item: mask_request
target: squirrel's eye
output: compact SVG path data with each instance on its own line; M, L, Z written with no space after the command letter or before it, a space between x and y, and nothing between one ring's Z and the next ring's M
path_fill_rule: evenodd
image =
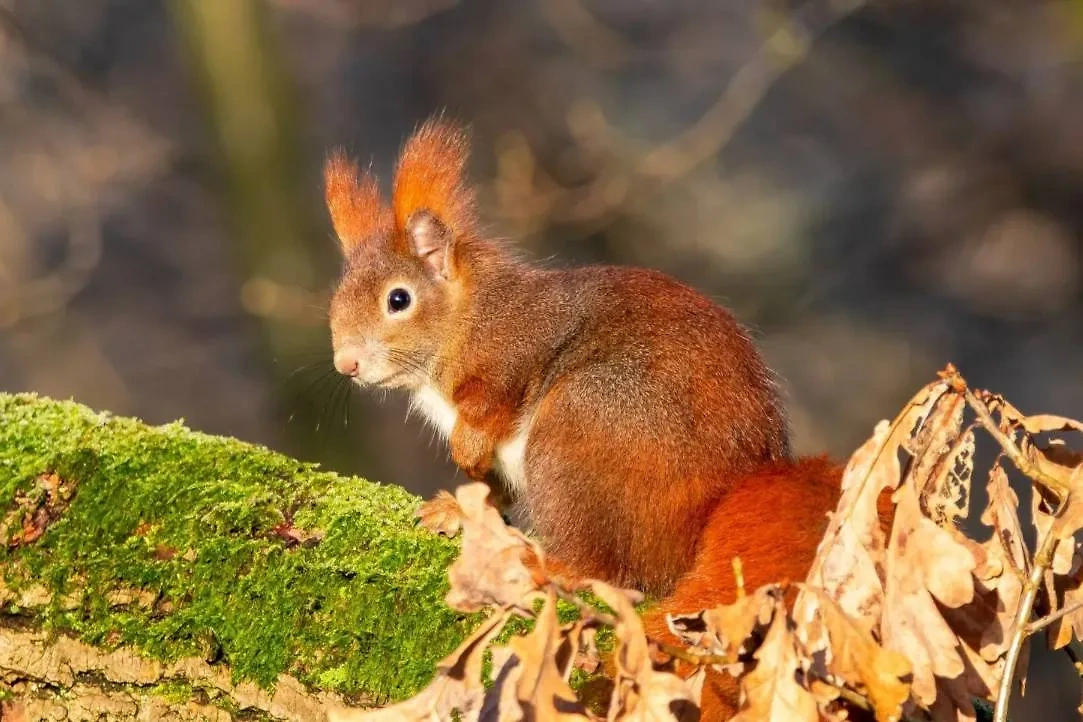
M406 289L400 288L395 288L389 292L387 300L389 310L393 313L400 312L408 308L411 302L411 298L410 294Z

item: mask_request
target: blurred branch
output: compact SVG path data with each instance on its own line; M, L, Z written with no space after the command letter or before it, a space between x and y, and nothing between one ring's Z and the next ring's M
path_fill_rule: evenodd
M75 152L63 148L49 147L48 151L38 156L31 147L23 148L24 153L32 154L38 168L51 163L46 195L51 206L60 206L61 223L66 226L67 244L65 257L55 270L40 277L25 279L0 256L0 275L3 291L0 295L0 328L10 328L23 321L59 312L87 286L102 257L103 240L97 188L121 174L125 162L89 143ZM9 77L15 88L11 102L33 109L34 87L47 87L72 108L79 124L92 125L92 119L109 118L121 125L133 125L131 116L113 105L75 73L41 50L9 7L0 6L0 53L15 66ZM26 228L17 216L16 210L0 199L0 238L7 249L32 249L38 241L35 230ZM131 149L132 166L163 156L164 143L151 143L152 148Z
M584 187L566 188L539 168L528 145L514 138L498 151L498 175L494 182L505 214L527 224L540 222L537 213L559 222L581 222L610 216L625 204L636 181L671 182L685 175L722 150L748 120L778 80L807 57L815 41L827 31L865 5L867 0L830 0L826 6L809 2L789 18L782 18L754 56L736 72L721 95L696 122L673 137L649 148L609 121L598 104L585 100L569 109L567 125L585 152L611 156L605 170ZM554 3L565 10L574 0L545 0L548 8Z
M458 0L356 0L352 2L346 0L271 0L276 4L288 10L304 12L320 17L325 21L348 26L371 25L389 29L418 23L432 16L450 9L458 4Z
M86 210L80 213L68 214L68 243L65 258L58 268L45 276L27 281L21 281L0 263L0 279L4 280L4 291L0 296L0 328L9 328L30 318L44 316L61 310L86 287L101 259L102 251L102 234L98 215ZM0 224L9 240L14 236L24 235L5 205L0 201ZM24 237L22 241L29 248L31 241Z
M606 69L612 69L624 64L632 53L633 48L621 35L596 19L584 6L581 0L541 0L541 10L547 20L560 37L562 41L593 65Z
M209 125L222 154L225 179L222 191L235 228L236 255L245 279L264 279L272 283L310 289L318 285L317 258L320 252L307 239L324 237L307 208L300 137L288 71L281 65L269 32L264 0L174 0L169 4L178 30L191 59ZM268 341L276 353L292 343L293 330L272 322L263 328Z

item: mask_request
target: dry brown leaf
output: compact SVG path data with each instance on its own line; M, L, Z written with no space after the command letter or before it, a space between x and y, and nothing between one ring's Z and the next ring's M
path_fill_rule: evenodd
M876 718L881 722L893 722L901 717L903 704L909 697L909 681L912 671L908 660L900 654L880 647L870 633L856 624L841 609L836 603L816 588L801 584L801 590L794 607L793 618L797 625L795 634L803 646L805 668L815 677L848 687L865 696L872 703Z
M523 719L523 710L516 697L516 691L522 671L522 663L508 646L498 646L491 649L493 684L485 695L479 720L503 722L518 722Z
M432 498L421 503L415 515L419 520L420 526L434 533L453 538L459 531L463 522L464 513L459 503L451 493L445 490L440 490Z
M1034 522L1039 531L1039 539L1044 539L1046 533L1053 533L1061 542L1070 541L1072 536L1083 527L1083 455L1056 441L1046 446L1039 446L1026 439L1021 447L1030 461L1039 465L1045 473L1055 478L1069 491L1069 495L1054 517L1048 501L1037 490L1033 495ZM1053 570L1057 573L1064 573L1064 569L1070 566L1071 551L1061 552L1061 559L1067 557L1068 563L1061 566L1061 571Z
M580 643L573 660L573 667L581 670L589 674L595 673L601 664L601 660L596 644L596 629L592 627L588 627L583 629L579 637Z
M1034 435L1048 432L1075 431L1083 433L1083 422L1056 415L1040 414L1039 415L1027 416L1018 419L1018 423L1028 433Z
M975 438L972 430L968 429L952 440L945 451L936 462L927 481L920 475L915 476L916 484L923 490L921 496L924 508L931 519L942 526L956 525L967 518L971 489L974 462ZM960 416L962 410L962 395L952 395L961 402L958 407Z
M1007 427L1013 434L1018 430L1024 432L1018 446L1028 461L1043 475L1056 480L1061 489L1067 489L1069 493L1065 508L1059 511L1055 532L1060 539L1067 538L1083 527L1083 455L1067 446L1062 440L1054 439L1047 445L1040 445L1035 438L1039 434L1066 431L1083 432L1083 423L1057 415L1042 415L1026 416L1000 396L986 392L978 394L990 409L999 411L1002 421L1002 428ZM1051 491L1044 481L1037 481L1038 489L1047 493Z
M334 707L327 709L328 722L436 722L451 719L456 712L463 722L478 721L485 695L485 689L481 676L484 654L490 643L502 630L510 615L509 611L503 610L493 614L460 646L437 665L434 680L416 696L397 704L371 710L356 710Z
M789 628L789 622L785 609L780 602L765 638L755 653L756 665L750 672L741 678L741 707L731 722L817 722L819 718L816 697L796 680L800 662L795 649L795 640Z
M617 622L614 630L616 638L614 687L608 717L609 721L638 722L698 720L700 712L700 698L704 676L702 670L686 680L673 673L654 670L643 625L626 591L599 581L591 581L590 586L599 599L613 609Z
M896 488L902 477L898 453L901 446L949 388L947 382L939 381L926 386L917 393L892 423L880 421L871 438L857 450L849 460L842 479L842 494L806 580L808 584L821 588L866 630L873 630L879 620L884 594L882 576L885 542L876 501L883 490Z
M958 533L940 526L922 514L915 490L907 483L896 492L896 514L886 557L885 599L881 624L881 637L884 647L899 652L909 659L914 669L913 691L919 701L927 707L937 699L937 678L951 680L963 674L965 665L958 647L960 642L939 611L937 603L954 608L969 603L974 597L973 572L977 564L970 547L960 542Z
M734 662L720 667L736 677L743 672L747 663L751 662L755 644L761 639L769 626L783 596L783 589L777 584L763 585L753 593L739 598L732 604L720 606L694 614L667 615L667 623L671 632L694 651L701 654L729 658Z
M571 667L566 647L568 638L557 622L555 593L551 588L547 593L545 603L535 622L534 628L528 636L510 639L506 649L497 656L504 663L495 669L495 682L486 699L484 707L486 718L509 722L525 719L550 720L589 720L589 716L566 681L566 670ZM561 658L565 659L565 669L561 669Z
M904 483L912 480L922 502L922 507L932 520L942 525L966 515L972 471L974 446L972 433L960 434L963 415L966 404L964 394L952 391L939 396L913 437L903 446L912 457Z
M474 482L459 487L456 492L456 499L463 513L462 528L462 550L449 570L450 589L445 601L454 609L470 612L489 606L527 606L530 597L538 591L540 582L526 565L526 559L542 559L541 549L519 531L507 526L496 509L485 500L490 490L486 483Z
M987 487L989 501L981 517L983 523L993 528L994 535L985 545L988 557L993 563L986 565L987 573L980 576L983 586L996 593L994 619L984 625L976 647L982 659L987 662L994 662L1005 654L1014 617L1023 593L1024 580L1030 573L1029 559L1018 514L1019 498L1011 488L1004 468L998 463L992 467Z
M284 521L274 526L270 531L270 537L284 542L285 546L291 549L299 546L309 548L316 546L321 542L326 534L321 530L307 530L294 526L291 519L287 517Z
M1058 610L1083 604L1083 556L1077 548L1073 557L1071 568L1067 574L1056 580L1057 597L1059 601ZM1060 649L1067 645L1072 639L1083 640L1083 607L1079 607L1048 626L1047 641L1051 649Z
M36 480L35 488L26 494L16 494L15 499L15 508L0 526L0 531L5 537L14 520L21 528L7 540L9 547L25 546L38 540L52 524L60 518L70 503L75 493L75 483L50 472L39 475Z
M963 682L968 693L986 699L994 697L1004 673L1005 657L1010 644L1015 615L1023 593L1023 581L1031 569L1017 512L1018 498L1010 487L1006 473L998 460L991 469L987 488L989 501L981 517L983 523L993 528L993 536L983 546L986 562L975 569L975 593L971 603L955 608L942 608L943 616L960 641L965 667ZM1030 646L1025 646L1019 669L1025 670Z

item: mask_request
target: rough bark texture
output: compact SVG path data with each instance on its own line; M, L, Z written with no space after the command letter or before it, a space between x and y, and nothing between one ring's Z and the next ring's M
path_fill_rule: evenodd
M327 473L259 447L191 432L179 424L156 427L29 395L0 395L0 699L4 700L2 719L285 719L316 720L327 697L375 705L407 696L427 683L435 662L455 647L476 620L449 610L443 602L454 544L416 529L412 519L418 500L398 488Z

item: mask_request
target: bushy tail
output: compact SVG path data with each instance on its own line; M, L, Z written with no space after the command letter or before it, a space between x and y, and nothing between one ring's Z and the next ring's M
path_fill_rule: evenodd
M669 633L665 620L666 613L690 613L735 601L738 587L733 564L734 557L741 560L745 589L750 592L767 583L800 580L805 578L828 523L827 514L837 506L843 468L820 456L771 465L742 478L722 499L711 515L699 542L693 567L678 583L673 593L646 614L644 620L647 632L651 637L673 643L678 641ZM738 689L735 679L712 671L704 684L702 722L715 722L734 716L737 707Z

